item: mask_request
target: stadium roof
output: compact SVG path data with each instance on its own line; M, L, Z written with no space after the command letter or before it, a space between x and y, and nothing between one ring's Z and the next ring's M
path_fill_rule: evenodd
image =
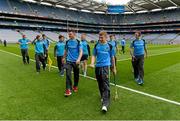
M113 3L112 0L22 0L24 1L37 2L41 4L52 5L54 6L68 8L74 10L80 10L86 12L94 12L105 13L107 10L107 5L125 5L125 13L137 13L144 12L161 10L166 9L179 8L180 6L180 0L113 0Z

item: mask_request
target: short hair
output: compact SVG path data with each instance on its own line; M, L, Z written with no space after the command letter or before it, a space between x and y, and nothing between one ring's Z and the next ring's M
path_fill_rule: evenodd
M41 37L39 36L41 35L38 35L37 34L36 39Z
M141 31L136 31L135 34L137 33L138 34L141 36Z
M107 38L107 34L108 35L106 31L100 31L99 34L101 36L106 36Z
M116 35L113 34L109 35L109 37L116 37L114 36Z
M71 29L67 31L70 33L71 31L72 33L76 33L75 30Z
M86 37L86 33L82 33L81 35L85 35Z
M43 34L42 33L42 37L45 37L47 35Z
M64 36L63 35L59 35L59 38L64 38Z

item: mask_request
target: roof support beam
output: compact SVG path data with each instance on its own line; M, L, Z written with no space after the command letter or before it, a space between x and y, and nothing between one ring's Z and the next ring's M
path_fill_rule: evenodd
M141 6L133 2L130 2L129 5L133 5L139 8L141 8L148 11L148 9Z
M136 13L136 12L133 8L128 5L126 5L126 6L131 12Z
M54 4L57 5L66 1L67 0L61 0L57 2Z
M169 2L178 7L179 5L172 0L168 0Z
M90 0L83 0L81 1L76 3L69 6L70 7L72 7L82 3L86 3Z
M98 5L100 5L100 4L95 2L91 2L90 5L89 5L84 8L88 9Z
M149 3L158 8L161 8L162 10L162 7L156 4L150 0L143 0L148 3Z
M101 9L103 7L105 7L105 5L104 4L100 5L97 9L96 7L95 11L99 11L99 9ZM100 10L101 11L103 10Z

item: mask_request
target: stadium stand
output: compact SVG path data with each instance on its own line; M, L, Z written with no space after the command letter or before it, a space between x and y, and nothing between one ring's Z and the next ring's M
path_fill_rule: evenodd
M120 40L124 38L130 41L134 39L133 35L134 31L139 30L143 32L143 37L147 42L155 44L160 44L179 43L179 27L180 15L179 17L180 8L172 9L164 9L160 11L140 13L130 14L100 14L85 12L78 11L65 8L60 8L55 6L51 6L43 5L39 3L35 3L25 2L21 0L0 0L0 12L1 10L0 19L0 28L6 28L6 30L1 30L0 38L6 38L6 35L2 34L6 31L10 32L12 37L7 36L7 40L9 40L9 42L16 41L19 36L15 30L19 29L22 33L27 35L27 37L31 40L38 34L45 34L53 41L57 41L59 34L64 34L67 38L67 29L72 28L70 29L75 29L78 31L77 38L80 39L80 33L87 33L87 37L89 41L93 40L97 41L98 37L97 34L100 30L104 30L111 34L115 34L117 39Z
M75 11L66 9L49 6L42 5L38 4L32 3L23 2L18 0L1 0L0 3L0 10L6 12L13 12L22 14L37 15L47 17L57 18L58 17L59 19L76 21L92 23L125 23L123 22L130 23L137 23L152 22L169 21L180 20L180 16L178 16L178 15L180 11L179 9L175 10L166 10L155 12L142 13L132 14L127 14L109 15L105 15L88 13ZM174 15L176 14L177 16Z
M7 40L8 43L13 43L18 41L21 37L21 36L17 31L8 29L0 29L0 36L1 40Z

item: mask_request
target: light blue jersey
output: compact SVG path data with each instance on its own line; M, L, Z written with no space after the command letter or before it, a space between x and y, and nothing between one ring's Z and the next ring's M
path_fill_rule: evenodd
M65 47L65 43L62 41L58 41L56 45L55 46L55 51L56 55L54 56L63 56L64 55Z
M121 44L120 42L121 46L126 46L126 41L124 40L125 39L121 40Z
M31 42L27 39L24 38L17 41L20 43L20 48L23 49L28 49L28 42Z
M83 55L89 55L88 48L88 44L86 40L82 40L81 43L82 45Z
M48 39L42 39L42 41L43 41L46 48L47 49L48 49L50 44Z
M70 39L66 41L66 45L65 48L67 52L67 55L66 60L72 62L76 62L79 56L80 52L81 49L82 51L82 46L79 40L74 39Z
M109 40L108 42L111 46L112 44L112 48L113 50L115 55L116 55L116 51L117 43L115 40Z
M45 50L45 45L43 41L39 40L38 40L34 43L35 45L35 53L40 54L44 54Z
M114 50L113 50L111 45L107 43L103 44L99 42L95 45L93 52L93 54L96 58L96 67L100 67L111 66L111 58L115 55Z
M141 40L136 40L138 39L135 40L131 43L130 48L134 48L134 56L140 56L144 55L144 53L145 49L143 49L147 47L146 46L145 40L139 39Z

